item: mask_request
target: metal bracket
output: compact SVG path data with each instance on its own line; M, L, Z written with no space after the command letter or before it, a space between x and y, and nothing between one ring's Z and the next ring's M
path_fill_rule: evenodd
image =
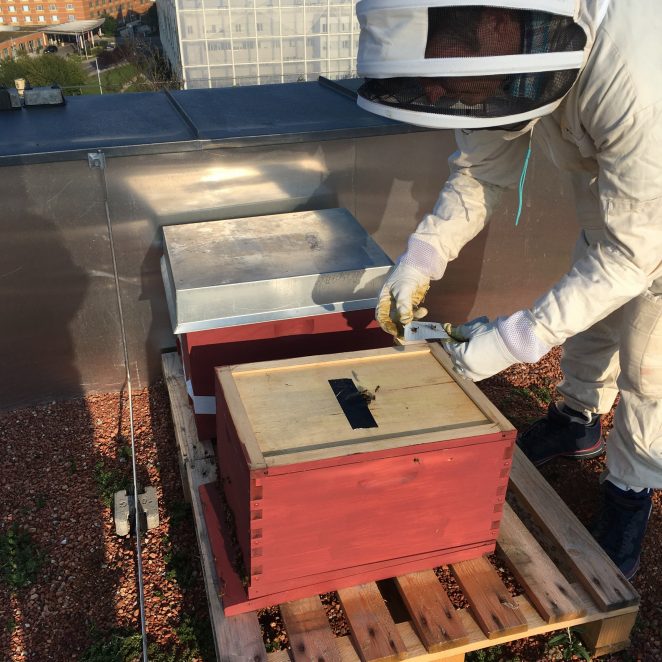
M130 534L135 517L136 502L135 495L131 494L127 494L127 490L122 490L115 493L114 498L114 515L115 529L118 536L126 536ZM155 528L159 526L158 498L155 487L146 487L143 493L138 495L139 520L141 532Z
M88 153L88 164L90 168L96 167L101 169L105 169L106 165L106 161L105 154L101 151Z

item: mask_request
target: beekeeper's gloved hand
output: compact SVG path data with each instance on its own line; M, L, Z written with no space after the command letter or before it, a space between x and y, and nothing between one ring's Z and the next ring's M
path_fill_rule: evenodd
M515 363L535 363L552 348L540 341L535 334L533 320L528 311L519 311L508 317L500 317L491 323L487 317L481 317L462 325L456 326L447 324L443 327L453 340L441 344L452 359L456 371L461 375L473 381L485 379L501 371Z
M376 318L383 330L395 336L401 336L403 332L403 326L423 317L427 312L425 308L419 309L431 282L429 278L412 266L399 262L391 270L381 290L376 310Z
M403 327L416 319L421 319L428 311L420 307L431 281L441 278L446 268L446 262L430 243L413 235L409 237L407 250L400 258L389 274L380 293L376 313L376 318L383 330L395 336L402 336Z

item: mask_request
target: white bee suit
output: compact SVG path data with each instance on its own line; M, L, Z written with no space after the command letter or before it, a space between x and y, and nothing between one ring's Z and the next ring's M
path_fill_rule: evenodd
M527 310L519 313L543 348L564 344L562 395L569 407L588 413L607 413L620 389L621 399L608 443L607 466L612 477L627 485L662 489L662 14L658 0L640 0L634 4L612 0L607 7L604 2L578 2L578 14L588 29L587 58L574 85L552 113L535 120L519 132L499 130L456 130L458 150L450 159L451 174L432 212L424 218L410 240L410 248L433 279L442 277L447 262L455 258L462 247L483 228L503 189L517 186L533 126L533 140L561 170L569 172L574 184L581 230L571 269Z

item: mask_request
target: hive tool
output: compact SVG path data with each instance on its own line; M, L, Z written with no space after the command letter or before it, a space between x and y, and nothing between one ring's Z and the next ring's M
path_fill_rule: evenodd
M408 342L434 340L442 342L453 340L444 329L442 324L437 322L429 322L415 321L404 326L404 330L403 339Z

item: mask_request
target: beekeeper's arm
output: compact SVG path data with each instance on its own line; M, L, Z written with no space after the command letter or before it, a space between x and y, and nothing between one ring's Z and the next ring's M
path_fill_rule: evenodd
M528 310L520 311L509 317L458 332L470 338L468 342L450 344L448 348L458 370L473 380L483 379L518 361L536 361L549 348L588 328L649 288L651 283L662 275L662 114L659 96L653 87L647 100L638 99L627 68L614 66L617 73L612 79L602 79L595 75L585 77L581 94L580 117L587 134L586 139L594 143L599 170L598 183L599 200L606 230L604 241L590 246L585 253L561 279ZM615 51L609 59L613 64L619 61Z
M419 305L431 281L442 278L448 262L456 258L461 248L483 229L504 188L513 187L517 184L529 143L529 133L514 133L501 130L483 131L456 131L458 149L449 159L451 174L443 188L431 214L426 215L409 239L406 252L400 257L380 293L376 316L383 329L394 335L401 335L402 326L413 321L415 308Z
M530 312L534 332L541 341L551 346L561 344L565 339L586 329L647 289L653 281L662 275L662 159L662 111L657 107L646 108L630 116L613 118L613 103L605 98L591 117L586 116L585 125L592 136L598 150L600 204L607 231L607 240L603 243L589 247L587 252L551 290L536 301Z

